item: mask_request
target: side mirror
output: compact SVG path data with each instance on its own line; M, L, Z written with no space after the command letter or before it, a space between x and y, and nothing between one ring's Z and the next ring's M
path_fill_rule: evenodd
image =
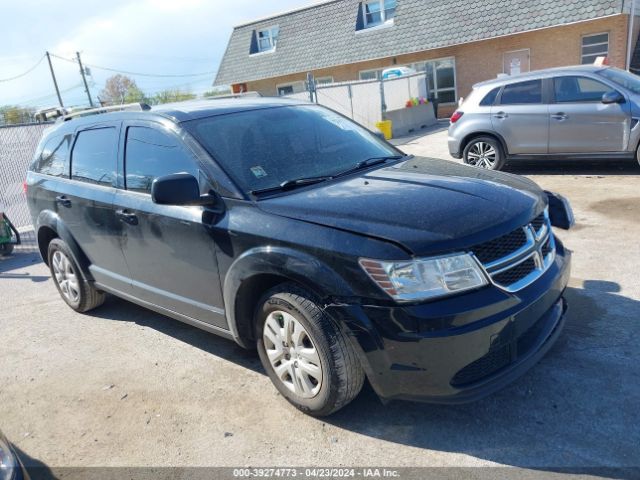
M625 102L625 99L623 95L618 92L614 90L613 90L603 94L602 99L602 103L605 104L612 104L616 103L620 104Z
M188 206L199 205L203 206L217 204L218 198L214 195L201 195L198 181L193 175L186 173L177 173L156 178L152 183L151 192L153 202L162 205L175 205Z

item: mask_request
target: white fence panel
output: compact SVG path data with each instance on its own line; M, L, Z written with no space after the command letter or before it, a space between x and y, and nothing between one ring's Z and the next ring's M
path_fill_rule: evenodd
M427 80L425 75L421 74L416 76L408 77L410 96L413 98L417 97L418 98L422 97L426 99L428 96Z
M295 94L291 94L284 96L287 98L298 100L304 100L309 101L310 99L310 95L308 91L302 91L304 92L293 93Z
M341 86L336 86L319 88L316 90L318 103L334 110L353 119L354 114L351 95L350 92L350 86L346 85Z
M353 108L353 119L370 130L376 130L375 124L382 120L381 101L380 84L377 82L351 84Z
M386 80L384 82L385 102L387 111L399 110L405 108L407 101L412 98L418 98L422 97L427 98L427 88L425 74L416 75Z

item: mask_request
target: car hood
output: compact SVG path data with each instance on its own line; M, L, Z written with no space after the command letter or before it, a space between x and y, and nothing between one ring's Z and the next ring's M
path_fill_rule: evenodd
M258 205L265 212L294 219L314 223L392 242L414 255L426 255L469 247L504 234L530 221L543 210L546 204L546 196L536 184L523 177L466 166L449 161L418 157L412 157L406 161L342 180L318 185L289 194L260 201Z

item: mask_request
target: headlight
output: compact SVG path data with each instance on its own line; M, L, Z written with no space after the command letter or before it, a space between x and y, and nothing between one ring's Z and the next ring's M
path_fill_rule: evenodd
M461 253L447 256L395 262L361 259L359 263L369 276L387 293L394 299L400 301L409 301L424 300L448 295L462 291L477 288L488 284L488 280L477 262L470 254Z
M13 478L14 472L17 466L17 461L9 447L8 443L0 432L0 480L9 480Z

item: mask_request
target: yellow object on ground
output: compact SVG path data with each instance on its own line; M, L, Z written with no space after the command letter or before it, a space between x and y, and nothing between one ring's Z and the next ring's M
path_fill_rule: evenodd
M392 121L388 120L385 120L378 122L375 124L378 129L384 134L384 138L388 140L392 138Z

